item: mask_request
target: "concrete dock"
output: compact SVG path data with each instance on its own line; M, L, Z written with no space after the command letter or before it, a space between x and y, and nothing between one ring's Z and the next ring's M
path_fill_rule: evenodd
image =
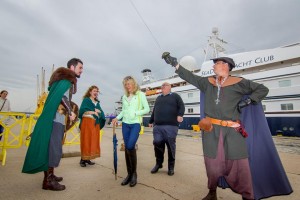
M104 132L101 143L101 157L94 160L97 164L83 168L79 164L80 157L78 157L80 150L79 146L64 146L64 154L66 157L62 159L59 167L55 169L55 174L64 177L62 184L66 185L66 190L57 192L53 191L46 191L41 189L42 185L43 173L33 174L22 174L21 170L26 152L27 148L26 146L16 149L9 149L7 155L6 166L0 166L0 199L7 200L29 199L44 200L42 199L53 200L67 199L80 200L85 199L92 200L96 199L123 200L187 200L201 200L207 193L207 178L203 159L202 144L200 133L184 130L180 130L177 139L177 145L175 171L174 176L167 176L167 155L165 155L165 160L163 168L156 174L151 174L150 171L155 164L155 160L152 142L153 139L151 129L147 128L144 135L141 135L138 141L138 149L137 153L138 159L137 169L138 177L138 184L132 188L128 186L120 186L121 182L127 175L124 155L124 151L119 151L122 140L121 129L117 128L116 131L119 142L118 151L118 172L116 181L113 172L113 159L112 128L104 128ZM275 137L274 140L286 172L294 191L291 195L274 197L268 198L274 200L300 200L300 138L295 138ZM229 189L218 189L217 193L218 199L225 200L240 200L241 196L233 192Z

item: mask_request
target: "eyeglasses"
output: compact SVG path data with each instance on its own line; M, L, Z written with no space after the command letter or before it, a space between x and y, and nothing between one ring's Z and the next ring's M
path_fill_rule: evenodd
M170 86L170 84L163 84L162 87Z

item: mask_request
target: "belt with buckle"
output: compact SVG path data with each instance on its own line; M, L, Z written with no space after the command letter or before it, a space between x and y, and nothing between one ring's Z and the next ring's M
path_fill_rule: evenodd
M222 126L235 128L240 127L240 123L239 122L235 122L230 120L223 120L207 117L206 118L210 120L212 124L218 125Z

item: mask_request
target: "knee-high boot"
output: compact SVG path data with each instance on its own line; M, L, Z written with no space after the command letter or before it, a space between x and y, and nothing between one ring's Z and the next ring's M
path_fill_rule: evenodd
M128 174L126 178L122 181L121 185L126 185L131 181L132 173L132 169L130 160L129 155L129 150L127 149L125 149L125 156L127 171Z
M129 156L131 163L132 171L132 175L130 183L130 187L134 187L137 183L137 171L136 173L137 165L137 160L136 149L132 149L134 150L128 150L129 152Z
M49 190L58 191L65 190L65 185L62 185L57 182L53 177L53 170L49 168L48 171L44 171L44 178L43 182L42 189Z

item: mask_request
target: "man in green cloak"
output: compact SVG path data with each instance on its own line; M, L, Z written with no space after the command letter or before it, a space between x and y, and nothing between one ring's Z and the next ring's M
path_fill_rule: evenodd
M72 110L71 103L72 94L75 94L77 89L77 80L83 71L83 62L77 58L73 58L67 62L67 68L61 67L54 71L50 79L48 88L49 92L42 112L31 135L31 140L25 159L22 172L32 174L44 171L44 178L42 186L43 189L48 190L60 191L65 189L64 185L57 183L63 180L63 178L54 175L54 168L58 166L62 156L62 142L65 130L65 116L69 117L72 122L76 117L75 113Z

